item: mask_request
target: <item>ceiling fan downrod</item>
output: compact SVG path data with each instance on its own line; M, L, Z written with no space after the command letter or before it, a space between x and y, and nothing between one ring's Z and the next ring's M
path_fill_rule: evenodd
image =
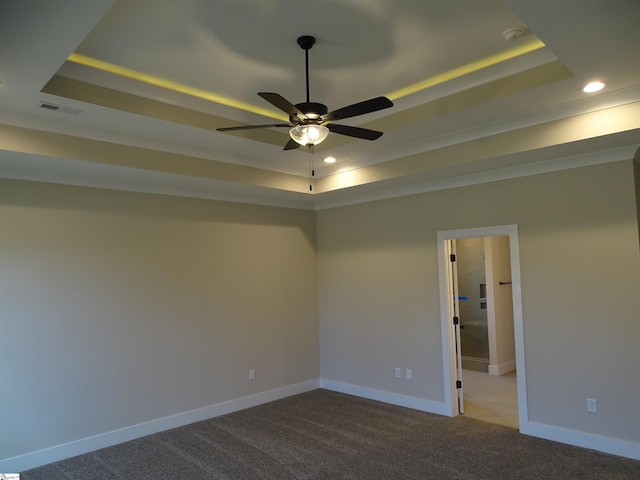
M306 103L310 103L309 72L309 51L315 43L315 37L306 35L298 38L297 42L300 47L305 50L305 66L306 88Z

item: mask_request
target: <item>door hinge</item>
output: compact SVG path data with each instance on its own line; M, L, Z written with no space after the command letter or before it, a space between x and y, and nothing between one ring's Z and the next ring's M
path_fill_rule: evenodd
M458 380L456 382L456 387L457 389L461 389L462 387L462 381Z
M456 260L456 255L454 254L450 254L450 260L451 262L455 262Z
M453 318L453 325L458 325L459 323L459 317L455 316Z

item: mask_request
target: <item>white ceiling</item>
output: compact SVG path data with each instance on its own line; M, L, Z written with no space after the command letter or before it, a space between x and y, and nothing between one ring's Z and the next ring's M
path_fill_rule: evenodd
M632 157L640 142L640 43L637 38L640 4L637 0L354 0L349 2L333 0L90 0L5 0L0 8L0 176L307 208L316 208L392 195ZM256 95L260 91L276 92L294 103L305 102L304 53L295 42L300 35L314 35L318 41L310 51L310 100L326 104L331 110L381 95L390 96L395 107L340 123L382 130L385 134L374 142L333 135L314 152L281 150L287 140L287 129L252 130L242 136L214 131L222 125L280 123L283 114ZM125 75L76 63L77 54L124 70ZM585 95L579 88L590 79L602 79L608 86L599 94ZM522 38L506 41L502 32L516 26L524 31ZM316 171L314 192L308 192L310 164ZM65 112L40 109L41 101L61 106ZM328 154L339 159L332 167L322 164ZM224 104L243 101L247 108ZM418 85L411 93L401 90Z

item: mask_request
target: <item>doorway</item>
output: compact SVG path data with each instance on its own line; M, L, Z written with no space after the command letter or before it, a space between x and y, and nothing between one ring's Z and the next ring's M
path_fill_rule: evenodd
M459 308L460 348L464 397L464 414L472 418L517 428L518 424L514 330L509 236L492 236L449 240L456 253L455 260L452 264L452 272L457 278L457 292Z
M466 412L470 416L513 426L522 425L527 421L526 392L518 239L517 224L438 232L438 242L443 354L443 376L445 384L445 403L451 416ZM475 270L470 279L459 278L455 261L461 259L463 254L471 265L461 265L465 276L470 268ZM500 319L506 309L513 313L508 322ZM506 264L503 256L506 248Z

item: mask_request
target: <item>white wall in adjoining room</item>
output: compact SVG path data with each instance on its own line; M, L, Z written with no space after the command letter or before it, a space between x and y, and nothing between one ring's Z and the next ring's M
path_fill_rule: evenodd
M504 236L484 237L484 249L486 258L487 278L487 300L490 359L489 374L500 375L515 370L516 364L513 288L512 277L511 256L508 237Z

